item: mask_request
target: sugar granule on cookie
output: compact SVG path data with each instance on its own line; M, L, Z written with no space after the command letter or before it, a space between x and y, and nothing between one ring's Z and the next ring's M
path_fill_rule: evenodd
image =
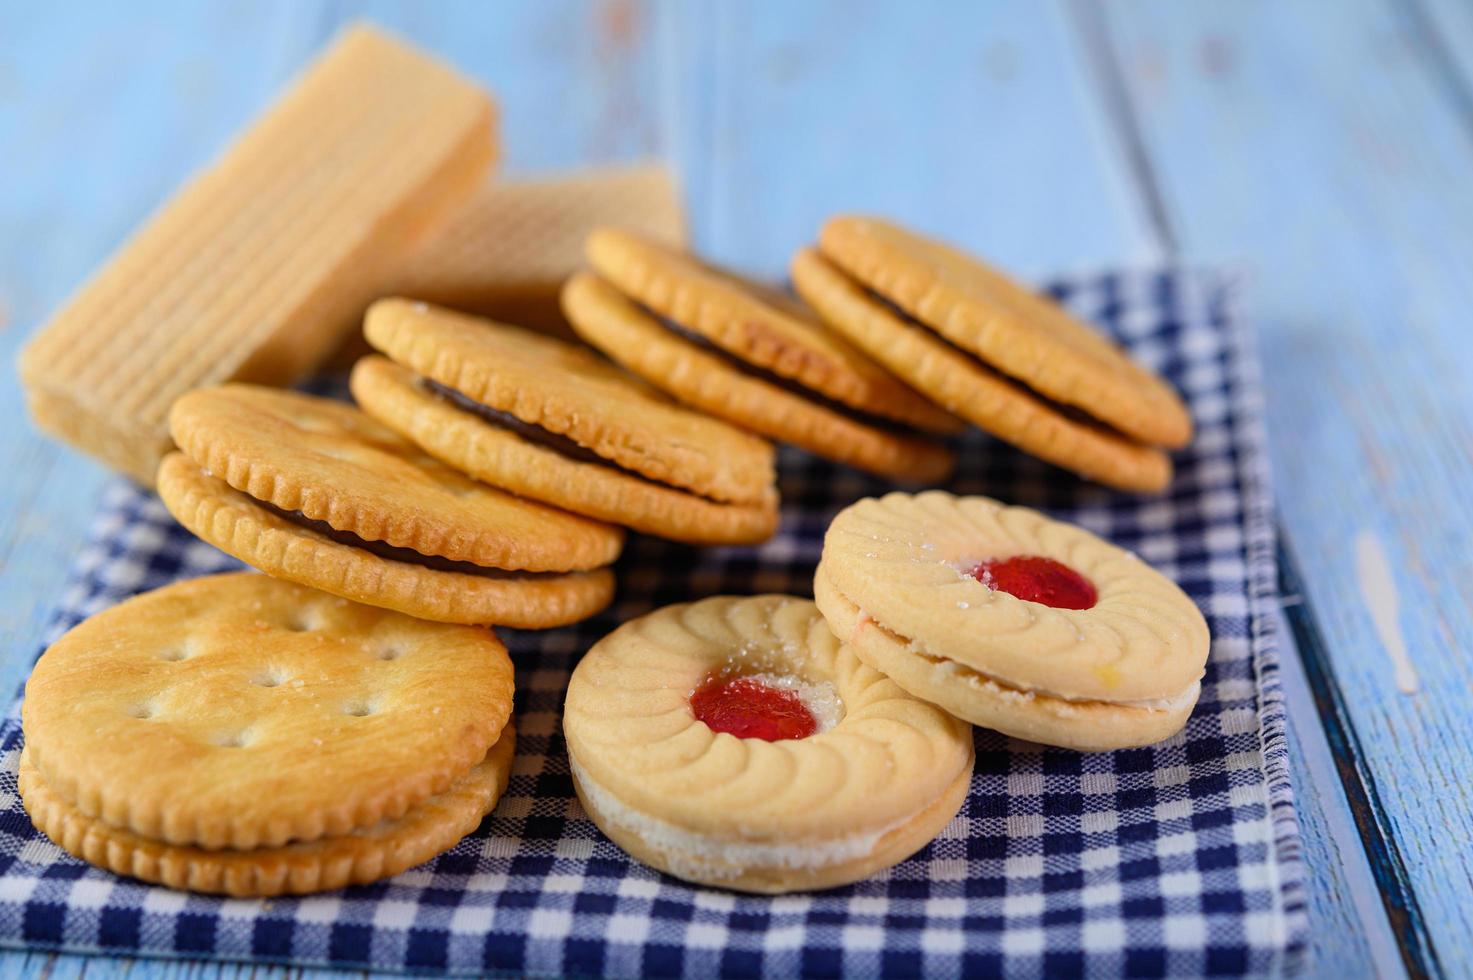
M718 597L661 609L623 625L589 649L570 680L563 722L575 787L584 808L603 832L636 859L687 881L744 891L774 893L838 886L881 872L924 847L954 818L970 786L973 756L969 727L934 706L915 698L866 665L832 635L811 600L768 594L749 598Z
M364 410L438 459L484 483L579 514L692 544L754 543L772 536L778 518L772 446L717 419L683 408L580 345L420 303L397 299L380 301L371 308L364 326L367 340L391 359L368 357L355 366L351 389Z
M829 527L815 581L815 600L831 628L863 660L912 693L978 725L1032 741L1089 751L1152 744L1178 733L1196 703L1211 640L1203 616L1183 590L1135 556L1079 528L1022 507L1010 507L984 497L960 497L933 491L913 496L899 493L862 500L840 512Z
M612 598L613 578L607 567L623 548L621 529L499 491L469 478L429 456L350 405L310 396L242 384L190 392L171 411L171 429L183 452L168 457L161 466L157 482L164 503L181 523L206 541L272 575L348 598L438 621L543 628L576 621L602 609Z
M125 833L163 845L246 851L345 837L402 818L449 788L485 758L511 718L513 669L504 647L490 630L429 623L253 573L233 573L177 583L124 602L75 626L43 653L27 683L22 718L27 758L37 780L63 805L53 827L87 822L101 833Z

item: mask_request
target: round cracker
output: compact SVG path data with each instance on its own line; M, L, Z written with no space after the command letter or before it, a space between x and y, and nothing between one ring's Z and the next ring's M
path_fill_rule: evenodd
M1113 487L1140 492L1158 492L1171 482L1171 460L1158 449L1141 445L1107 428L1068 416L1053 405L918 326L909 323L869 295L858 284L812 249L799 250L790 267L796 290L819 314L867 353L945 407L1009 444L1051 463Z
M598 568L615 561L623 545L623 532L618 528L513 496L470 479L428 455L351 405L299 393L240 384L194 390L173 403L169 428L179 447L207 472L250 496L361 537L435 556L498 569L557 572Z
M837 266L950 341L996 369L1061 404L1073 406L1143 442L1176 449L1192 439L1192 419L1181 399L1163 380L1141 366L1104 337L1053 302L974 257L879 219L840 215L824 223L818 247Z
M834 587L821 563L814 579L815 601L832 630L868 665L881 672L906 691L970 723L1020 739L1087 752L1104 751L1155 744L1177 733L1185 724L1200 695L1200 684L1194 684L1183 695L1157 705L1125 705L1099 701L1071 701L1012 687L960 663L920 652L913 642L890 631L865 614Z
M328 537L263 508L254 499L203 473L191 459L176 451L162 461L155 484L166 507L183 526L204 541L270 575L352 600L436 622L470 625L498 625L523 629L544 629L573 623L599 612L612 600L616 581L610 569L567 573L510 573L489 569L483 574L437 569L384 557Z
M611 467L574 460L466 412L424 389L413 372L383 357L371 355L356 362L350 379L354 397L365 411L447 464L479 480L561 508L665 538L700 545L753 544L768 540L776 529L779 517L775 489L762 504L721 504Z
M974 761L968 726L905 692L837 642L812 601L786 595L718 597L663 608L622 625L585 653L569 681L563 731L579 786L600 824L616 841L643 841L649 848L634 853L680 878L725 886L779 890L840 884L843 868L863 876L877 869L876 854L893 863L924 844L949 822L962 800ZM843 711L832 727L805 738L768 742L714 731L694 716L689 696L709 678L731 671L789 676L806 684L831 684ZM910 850L885 850L886 835L922 817L925 832L901 834Z
M629 231L605 227L590 232L585 251L594 271L630 299L704 337L732 355L857 410L940 434L956 434L961 422L916 393L844 341L799 304L780 293L705 264L695 257Z
M476 401L567 438L632 472L719 502L761 504L767 499L775 482L774 453L770 444L723 422L682 408L585 348L522 329L401 299L386 299L371 306L365 320L365 335L371 344L397 362Z
M563 308L578 334L619 363L687 404L758 433L875 474L908 482L935 483L949 477L956 458L947 447L925 439L894 434L865 424L728 365L722 359L673 334L609 284L590 273L579 273L569 280L563 290Z
M73 856L114 873L178 889L247 898L312 893L367 883L396 875L448 850L477 827L506 790L514 757L515 732L509 722L485 758L443 791L413 806L402 817L336 837L250 850L214 850L161 843L87 817L48 787L23 750L17 779L23 805L37 829Z
M242 850L343 835L402 815L448 786L485 756L511 717L514 672L505 648L491 630L428 623L253 573L233 573L180 582L123 602L73 627L41 656L28 681L21 719L28 754L47 786L87 817L162 843Z

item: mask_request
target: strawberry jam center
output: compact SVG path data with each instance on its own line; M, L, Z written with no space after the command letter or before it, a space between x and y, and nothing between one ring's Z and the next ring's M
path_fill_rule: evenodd
M713 677L691 695L690 704L695 717L716 732L726 732L740 738L755 738L770 741L805 738L817 732L818 721L796 692L773 687L749 677Z
M1057 608L1081 610L1092 608L1097 602L1097 591L1089 580L1066 565L1052 559L1040 556L1017 556L990 560L981 563L971 574L989 588L1007 593L1021 599Z

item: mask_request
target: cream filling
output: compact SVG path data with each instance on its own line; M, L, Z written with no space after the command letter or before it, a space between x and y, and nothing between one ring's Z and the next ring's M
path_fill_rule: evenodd
M1100 706L1162 712L1177 711L1195 701L1200 691L1200 680L1194 681L1178 694L1162 698L1127 700L1113 700L1071 697L1044 690L1021 688L952 659L923 651L916 642L906 640L869 616L864 610L859 609L856 630L870 624L908 652L954 674L971 683L986 686L998 695L1020 700L1032 700L1046 698L1076 706Z
M604 820L635 835L664 858L671 873L679 877L715 880L736 878L750 868L770 869L811 870L847 863L871 855L885 835L906 823L908 816L873 831L794 843L761 843L729 840L693 832L629 807L592 779L570 754L570 767L588 801Z

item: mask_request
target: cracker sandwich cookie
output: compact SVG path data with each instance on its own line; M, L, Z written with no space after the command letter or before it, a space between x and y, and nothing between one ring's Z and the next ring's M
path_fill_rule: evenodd
M73 855L114 872L178 888L243 896L264 896L331 889L393 875L452 847L488 814L507 785L516 737L510 723L514 677L506 650L490 630L429 623L253 573L235 573L182 582L133 598L78 625L46 650L26 685L19 786L24 806L37 828Z
M909 695L835 639L811 600L767 594L747 598L719 597L663 608L620 627L589 649L570 678L563 726L575 788L585 810L604 833L636 859L689 882L769 894L837 886L869 877L922 849L953 819L967 796L974 760L970 728L933 705Z
M514 496L471 480L434 459L350 405L294 392L235 384L193 391L177 401L170 415L171 433L182 451L164 459L156 479L160 495L175 518L200 538L269 574L347 598L442 622L546 628L586 618L609 604L615 582L607 566L619 556L624 535L620 529Z
M480 481L577 513L664 537L698 544L755 543L771 537L779 519L772 446L714 418L684 409L584 347L526 330L398 298L375 303L364 321L368 341L388 356L360 360L352 376L352 392L366 413L420 445L424 451Z
M1083 530L1023 507L1007 506L984 497L959 497L934 490L914 496L898 493L862 500L839 513L828 530L815 580L815 599L832 629L859 657L911 693L975 724L1031 741L1089 751L1147 745L1180 731L1197 701L1210 641L1204 617L1180 588L1132 554Z
M931 482L947 477L955 461L949 449L917 432L954 433L961 423L914 392L822 324L793 299L707 265L681 251L624 229L602 228L589 235L586 253L597 275L582 274L570 280L563 293L564 312L580 336L635 373L684 402L750 430L879 475L908 481Z
M1191 440L1192 422L1183 402L1164 382L1061 307L970 256L877 219L844 216L831 219L822 229L818 248L800 250L790 268L796 291L837 331L931 400L1001 439L1054 464L1115 487L1138 491L1159 491L1171 481L1171 462L1162 448L1179 448Z

